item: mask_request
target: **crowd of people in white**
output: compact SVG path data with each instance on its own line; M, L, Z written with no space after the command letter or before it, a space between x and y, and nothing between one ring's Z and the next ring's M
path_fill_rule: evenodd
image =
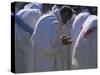
M44 8L43 9L43 4L35 3L28 3L30 4L26 4L23 9L20 9L15 15L15 71L20 73L25 72L36 72L51 71L66 70L79 69L96 68L97 66L97 15L95 14L96 10L95 7L84 7L86 6L81 7L80 11L77 15L75 12L78 12L69 6L63 6L59 7L59 5L53 5L51 9L48 9L46 13L43 12Z

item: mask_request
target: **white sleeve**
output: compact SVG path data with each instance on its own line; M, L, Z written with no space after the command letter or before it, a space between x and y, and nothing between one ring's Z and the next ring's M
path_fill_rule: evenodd
M62 46L62 43L60 39L61 33L61 27L58 21L55 21L51 24L53 24L51 31L51 41L50 39L51 43L51 44L54 48L58 48Z

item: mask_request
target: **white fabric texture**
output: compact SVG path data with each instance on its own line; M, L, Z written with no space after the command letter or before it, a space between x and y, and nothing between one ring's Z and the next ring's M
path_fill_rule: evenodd
M90 15L86 20L84 23L84 24L83 28L78 37L75 44L73 51L73 60L77 60L76 61L78 65L78 69L94 68L98 67L97 66L97 16L93 15ZM90 30L91 30L86 36L85 34Z
M74 45L79 34L83 26L83 24L88 16L90 15L89 12L85 11L84 11L80 13L79 13L76 17L73 23L71 31L71 34L73 42L72 49Z
M35 55L34 60L35 58L35 71L47 71L60 70L62 68L62 64L58 62L55 62L59 60L57 55L61 52L58 52L61 50L62 44L60 39L61 31L61 25L60 25L58 16L60 16L56 13L52 12L47 14L46 14L41 17L37 23L33 34L32 36L32 40L34 40L35 44L35 50L34 48L35 52L34 50ZM58 12L60 11L55 11Z
M19 73L19 72L23 73L21 72L34 72L34 63L33 54L34 54L33 51L34 53L33 48L35 47L32 46L31 39L31 35L27 32L23 30L23 27L22 29L19 25L18 26L16 22L15 27L15 45L16 43L15 47L16 45L15 54L15 58L16 56L15 61L15 71ZM38 10L34 9L23 9L21 10L17 13L17 15L18 17L31 28L34 30L35 24L37 22L41 15L39 11L38 13Z
M63 45L63 50L62 48L63 54L63 56L64 60L63 58L64 62L64 68L65 70L68 69L66 70L71 69L71 54L72 56L71 44L69 45ZM71 34L71 30L72 28L73 22L76 16L74 13L71 19L70 19L66 25L64 25L62 31L63 29L63 34L67 36L72 39ZM73 41L74 40L72 40L72 41Z
M71 49L73 53L73 47L75 46L76 40L83 27L83 24L87 18L90 14L88 11L83 11L79 13L76 17L73 23L71 31L71 35L73 43L72 42ZM72 63L76 64L76 65L73 65L71 66L73 70L75 68L76 69L78 65L77 64L76 61L77 60L71 59L75 61L72 61Z

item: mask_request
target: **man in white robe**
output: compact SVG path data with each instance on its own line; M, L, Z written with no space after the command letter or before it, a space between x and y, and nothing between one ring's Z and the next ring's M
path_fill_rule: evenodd
M71 67L71 57L72 53L71 48L71 44L67 45L64 45L63 48L64 53L63 51L64 59L64 69L67 70L65 69L69 70ZM67 36L72 39L71 35L71 31L74 19L75 19L76 15L77 14L73 14L72 17L68 22L68 23L63 26L63 34Z
M63 48L61 52L60 50L60 53L56 55L55 59L56 59L55 63L56 61L56 70L63 70L64 68L64 61L63 57L64 59L63 54ZM58 16L59 20L60 22L61 20L61 19L59 15L60 15L59 12L56 12L60 10L58 6L57 5L53 5L55 6L52 6L52 12L58 14L55 16ZM62 47L62 44L61 45Z
M89 9L86 9L81 12L76 16L71 29L71 37L73 38L71 38L73 42L71 45L71 51L73 51L73 48L75 44L77 38L79 34L83 27L83 24L87 18L90 14L88 10ZM74 67L72 64L71 69L73 69L77 67L77 65L76 61L71 62L74 64ZM71 56L72 56L72 55L71 54ZM76 67L75 65L76 64Z
M72 26L71 32L71 36L73 41L73 47L74 45L76 40L82 28L82 26L85 21L90 14L88 10L89 9L86 9L81 12L76 16Z
M60 55L60 53L62 49L62 45L63 45L61 40L60 37L62 33L61 29L62 29L61 27L62 23L61 18L62 20L61 15L61 11L64 18L65 17L68 15L68 13L66 16L67 10L67 9L65 6L63 9L59 11L58 9L54 10L54 11L44 15L40 18L36 25L35 30L32 36L32 41L34 41L35 45L34 43L35 47L34 51L35 55L34 53L35 57L34 55L35 66L35 70L36 72L39 71L37 72L44 71L52 71L59 70L63 70L63 66L62 66L63 64L56 65L58 64L56 63L60 63L55 61L57 61L56 57L59 53ZM66 19L67 18L65 18L63 20L63 24ZM67 42L66 39L65 41Z
M33 8L32 5L33 4L36 5L33 3L31 3L31 6L30 4L27 5L30 5L30 6L29 8L26 4L27 7L23 8L25 9L22 9L16 14L15 19L16 20L15 27L15 72L19 73L26 72L34 72L34 64L33 53L34 55L33 51L33 47L31 43L31 36L34 30L35 24L37 22L41 15L40 9Z
M83 25L83 28L78 37L76 41L75 45L73 49L73 52L72 61L75 60L76 60L77 64L78 64L78 68L76 69L81 69L96 68L97 66L97 16L93 15L90 15L86 20Z

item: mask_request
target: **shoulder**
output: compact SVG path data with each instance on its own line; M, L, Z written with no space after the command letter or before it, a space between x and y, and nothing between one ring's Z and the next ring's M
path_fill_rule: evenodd
M85 23L84 22L84 26L82 30L85 35L90 29L92 31L93 28L94 30L97 26L97 16L93 15L90 15L87 19Z
M97 23L97 16L93 15L90 15L87 19L85 24L89 25L93 25Z
M95 15L90 15L89 18L94 21L97 20L97 16Z
M27 12L28 11L30 10L28 9L22 9L20 10L15 14L19 16Z
M29 13L41 15L41 14L40 10L36 9L29 9L28 12Z
M55 16L54 16L50 14L44 14L43 17L42 15L38 21L39 22L48 22L46 23L50 22L51 23L55 21L56 20Z
M91 14L88 12L82 12L80 13L79 14L80 18L82 16L86 16Z
M82 18L86 17L90 15L90 13L86 12L83 12L79 13L76 17L77 21L78 20Z
M23 10L19 10L16 15L20 16L21 17L27 15L37 15L37 16L42 14L37 10L35 9L21 9Z

